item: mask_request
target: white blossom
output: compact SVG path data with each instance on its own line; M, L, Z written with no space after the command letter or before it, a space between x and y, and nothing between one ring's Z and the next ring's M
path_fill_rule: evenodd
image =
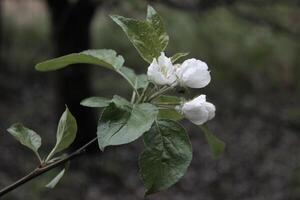
M211 79L210 72L208 71L208 67L206 63L200 60L198 60L194 58L186 60L179 66L181 67L176 67L176 75L177 73L178 80L181 85L182 86L186 86L192 88L202 88L209 84L209 83Z
M172 85L172 86L176 85L177 81L176 72L175 74L175 69L171 61L171 59L165 56L164 52L161 52L161 55L157 58L159 59L154 58L152 62L148 68L147 74L150 80L159 85Z
M183 105L181 108L181 111L185 117L191 121L193 123L197 125L201 125L210 120L213 118L214 118L216 109L214 105L213 104L206 101L206 95L200 95L192 100L185 103Z

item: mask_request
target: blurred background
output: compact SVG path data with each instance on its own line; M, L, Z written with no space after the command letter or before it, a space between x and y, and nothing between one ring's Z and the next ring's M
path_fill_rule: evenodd
M103 96L110 97L115 93L129 98L129 87L119 76L107 70L91 66L78 66L50 73L42 73L34 71L34 65L44 60L70 53L92 48L103 48L114 49L126 59L126 65L141 73L146 71L147 64L141 59L134 48L118 26L112 22L108 15L115 14L131 17L144 18L147 4L151 4L159 12L163 19L170 37L167 56L177 52L190 52L189 56L203 60L209 64L213 81L202 92L208 95L208 99L217 106L217 115L209 124L210 128L228 144L223 156L218 160L213 159L203 135L197 128L187 121L183 122L187 128L194 147L194 157L186 175L174 186L165 191L146 198L152 200L200 200L300 200L300 32L300 2L291 0L156 0L149 1L135 0L0 0L0 175L0 189L26 174L36 166L36 160L32 153L17 143L5 130L13 123L20 122L33 129L42 136L43 144L41 153L49 151L54 144L58 119L66 103L79 122L79 135L73 148L95 136L96 122L100 112L79 106L79 101L88 96ZM143 147L141 140L131 144L109 148L103 154L95 148L86 155L72 162L69 170L54 190L45 189L45 185L55 170L34 180L12 192L2 199L61 200L97 200L127 200L143 199L144 188L138 174L138 155Z

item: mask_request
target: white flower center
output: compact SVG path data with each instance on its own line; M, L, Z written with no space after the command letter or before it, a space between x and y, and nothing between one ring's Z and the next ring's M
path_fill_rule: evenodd
M168 78L169 77L168 72L167 66L163 65L163 67L162 65L160 70L163 75Z

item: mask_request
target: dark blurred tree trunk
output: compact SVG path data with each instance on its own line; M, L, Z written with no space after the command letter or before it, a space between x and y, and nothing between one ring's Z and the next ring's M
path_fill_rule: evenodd
M3 32L2 28L3 29L2 25L3 27L2 20L3 11L2 8L2 0L0 0L0 52L1 50L0 55L0 69L1 69L3 68L2 63L2 30Z
M7 93L6 91L7 89L5 85L5 81L3 81L3 77L5 76L5 72L6 70L4 64L4 56L3 49L4 51L3 44L3 20L3 15L2 0L0 0L0 90L2 94L2 98L6 98L5 97Z
M88 49L90 46L90 25L96 9L99 4L99 0L97 5L89 0L67 1L69 0L47 0L52 22L52 33L56 56L60 56L71 53L78 52ZM58 95L58 106L60 115L64 108L65 103L78 121L78 135L74 144L73 147L76 148L96 136L96 120L91 110L83 107L79 104L82 99L90 96L89 71L87 67L82 65L78 65L63 70L56 73L57 81L56 79Z

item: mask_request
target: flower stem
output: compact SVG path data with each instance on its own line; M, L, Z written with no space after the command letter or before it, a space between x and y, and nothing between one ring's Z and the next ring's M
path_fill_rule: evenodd
M149 84L150 86L149 82L146 87L144 89L141 95L140 94L140 99L139 97L138 102L143 102L143 100L144 100L146 96L145 96L147 92L147 91L149 88Z
M150 102L157 97L162 94L174 88L172 87L164 87L162 88L157 92L153 94L153 95L148 98L149 103Z
M136 93L137 92L133 91L131 99L131 103L134 103L136 95Z

